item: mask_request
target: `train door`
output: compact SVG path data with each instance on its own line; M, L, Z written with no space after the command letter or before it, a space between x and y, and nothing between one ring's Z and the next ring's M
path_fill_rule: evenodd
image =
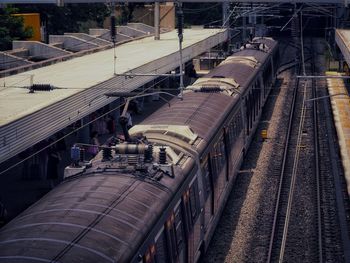
M189 188L186 192L184 196L184 205L186 213L187 221L186 219L187 224L188 238L187 237L188 247L188 261L194 261L198 253L202 237L201 224L202 223L200 217L201 213L199 196L198 179L196 176L190 184Z
M204 203L205 201L204 210L204 231L207 231L210 222L212 221L214 213L214 199L213 184L212 177L210 173L209 165L208 161L208 157L207 155L202 163L203 188L204 190Z
M265 101L265 92L266 92L264 88L263 77L261 73L258 79L258 83L261 93L260 91L260 95L261 105L264 105Z
M162 228L158 233L155 239L155 247L153 250L151 246L150 253L151 256L153 254L152 251L154 250L154 260L149 262L162 263L166 263L170 260L168 251L167 246L167 241L164 227L162 227ZM148 263L147 260L146 263ZM147 254L146 257L147 259Z
M175 207L174 211L168 219L166 223L166 234L167 242L169 257L170 258L169 262L183 263L187 262L187 244L184 225L184 213L181 204L181 199Z
M227 163L225 151L224 136L224 134L222 130L222 134L214 145L210 152L210 168L213 179L213 185L215 194L214 197L215 202L214 207L215 205L215 211L219 206L220 200L222 196L222 194L227 186L226 175L227 171L226 167Z
M187 244L185 236L183 215L181 207L179 201L179 203L175 209L175 219L174 223L176 238L178 253L178 261L179 263L183 263L187 262Z
M248 137L249 133L249 127L250 119L249 121L250 111L249 99L249 95L247 94L245 98L245 113L246 119L245 117L246 122L245 123L246 125L245 126L246 134Z

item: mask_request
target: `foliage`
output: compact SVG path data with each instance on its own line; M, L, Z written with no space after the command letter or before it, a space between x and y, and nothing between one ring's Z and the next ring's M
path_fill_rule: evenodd
M79 32L86 31L86 24L97 24L97 26L102 27L104 20L110 13L109 8L105 4L95 3L90 4L68 4L62 7L50 4L30 5L18 5L21 12L35 12L40 13L41 19L46 25L48 34L63 34L66 32Z
M206 26L221 25L222 17L222 3L184 3L183 5L184 17L184 22L185 24L196 25L204 25Z
M133 13L137 6L144 6L144 4L142 3L128 3L126 4L122 4L120 7L120 16L117 16L117 25L124 25L133 20Z
M32 36L33 32L32 28L24 28L23 23L23 17L11 15L18 12L18 9L8 6L4 8L0 8L0 50L7 50L11 49L13 40L23 40Z

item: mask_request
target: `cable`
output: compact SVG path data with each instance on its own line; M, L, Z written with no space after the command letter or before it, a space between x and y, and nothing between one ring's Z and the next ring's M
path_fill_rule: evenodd
M82 87L65 87L53 86L53 90L57 89L66 90L111 90L111 88L103 88L95 86L93 87L88 88ZM27 87L19 86L14 86L26 80L31 76L34 74L26 74L28 75L26 75L24 74L19 76L29 76L23 79L8 86L2 86L3 87L1 90L0 88L0 92L6 90L4 89L12 88L16 88L27 89L31 86L29 84ZM17 76L15 75L13 76L7 77L7 79L13 77ZM159 69L156 69L152 71L156 71ZM147 73L151 73L153 72L149 72ZM169 76L170 77L165 77L167 78L171 77ZM146 72L145 74L147 74ZM126 75L125 77L127 77ZM0 87L1 88L1 85Z
M210 6L206 8L190 9L192 8L183 8L184 13L188 14L192 14L199 13L212 9L213 9L222 4L223 3L218 3L212 6Z
M0 172L0 176L5 173L23 163L43 151L49 148L58 142L62 140L75 133L81 129L86 127L87 126L113 112L114 111L119 109L125 105L125 103L122 104L112 109L101 115L93 120L92 120L78 128L70 132L41 149L35 152L22 160L18 162L17 162L4 170ZM153 84L153 85L138 93L136 94L139 95L143 94L147 91L163 81L170 77L167 77Z

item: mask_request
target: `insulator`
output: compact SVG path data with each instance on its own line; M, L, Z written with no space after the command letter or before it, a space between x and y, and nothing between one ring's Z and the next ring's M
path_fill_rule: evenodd
M116 18L113 14L110 18L110 23L111 27L110 30L111 38L113 41L113 43L116 39Z
M118 154L144 154L148 147L149 147L148 145L140 144L119 144L115 146L115 153Z
M79 157L81 162L84 162L85 160L85 150L82 146L80 149L80 152Z
M107 161L111 159L112 157L112 149L108 147L104 147L106 148L103 148L102 153L103 158L102 161Z
M136 165L138 163L138 159L136 155L129 155L127 156L128 164L131 165Z
M166 164L166 148L160 148L159 155L159 163L162 164Z
M71 148L71 158L73 162L78 162L80 159L80 148L78 146L74 145Z
M149 144L151 145L148 145L148 147L144 154L144 157L146 162L148 161L152 161L153 157L153 145Z
M200 92L207 93L217 93L221 92L221 90L220 86L203 86L200 88Z
M29 87L30 93L33 93L35 91L49 91L53 90L53 86L52 86L49 84L33 84L33 85Z

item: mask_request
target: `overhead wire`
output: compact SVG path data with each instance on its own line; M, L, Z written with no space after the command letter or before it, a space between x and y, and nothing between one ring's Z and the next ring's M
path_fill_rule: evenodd
M41 149L36 151L23 159L10 166L4 170L0 172L0 176L11 170L19 165L32 158L36 155L45 150L56 144L58 142L72 135L81 129L86 128L84 127L89 127L89 125L115 111L119 109L125 105L125 103L123 103L118 106L108 111L94 119L68 133L60 138L55 140L51 143ZM155 83L151 86L145 89L138 93L137 94L136 96L143 94L158 84L166 80L169 77L165 77L165 78Z
M191 8L183 8L183 12L187 14L194 14L199 13L213 9L222 4L223 3L219 3L215 4L211 6L204 8L193 9Z

